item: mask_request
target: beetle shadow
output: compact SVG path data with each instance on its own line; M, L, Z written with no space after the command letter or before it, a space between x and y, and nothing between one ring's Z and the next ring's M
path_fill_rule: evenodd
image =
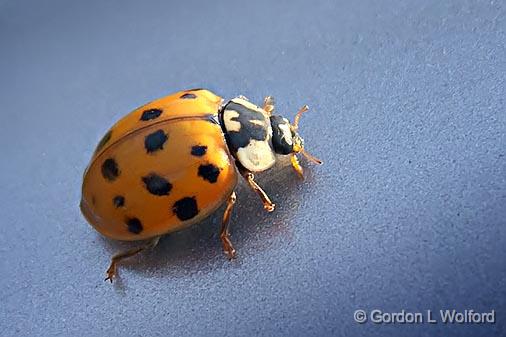
M291 225L292 220L299 208L303 191L311 185L314 180L313 171L313 165L305 163L305 181L299 178L286 160L282 160L268 172L256 175L255 179L271 198L276 205L276 210L272 214L264 211L260 199L241 178L236 188L237 198L230 221L231 239L238 253L237 258L229 262L224 254L219 234L225 204L209 217L199 223L180 231L162 236L157 246L153 249L141 253L120 263L118 275L114 282L118 291L124 292L126 286L121 280L121 272L125 270L154 275L154 277L184 277L196 273L209 273L228 262L228 268L241 267L242 252L254 252L260 250L272 249L273 239L282 235L290 242L293 238L293 229ZM142 242L124 242L109 240L99 235L107 251L111 254L142 245Z

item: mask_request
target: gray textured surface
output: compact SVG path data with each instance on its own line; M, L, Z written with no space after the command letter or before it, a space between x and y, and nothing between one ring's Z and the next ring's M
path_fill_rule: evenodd
M308 336L348 335L490 336L505 332L506 308L506 214L505 7L502 1L431 1L221 2L128 2L0 1L0 100L2 104L0 188L0 273L0 330L3 336L28 335L108 335L241 336L245 335ZM232 264L223 257L218 239L219 215L189 230L166 237L155 251L134 259L121 270L121 279L114 287L102 280L111 253L130 245L103 240L84 220L78 209L82 173L101 134L120 116L145 102L180 89L204 86L227 98L243 94L258 102L269 93L277 98L278 110L291 117L304 102L312 108L302 121L302 133L311 151L326 161L322 167L307 166L307 179L301 183L286 165L259 179L279 206L274 214L265 214L255 196L242 186L233 219L233 238L240 255ZM497 325L357 325L351 316L357 308L391 311L452 308L497 311Z

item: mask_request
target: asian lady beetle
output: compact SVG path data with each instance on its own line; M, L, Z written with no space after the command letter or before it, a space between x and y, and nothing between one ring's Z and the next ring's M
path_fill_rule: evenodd
M321 165L319 160L305 152L302 139L297 132L300 116L308 109L305 105L297 114L292 125L287 119L273 114L274 104L272 97L266 97L262 108L250 103L247 98L240 96L225 103L222 98L205 89L194 89L179 92L154 101L135 110L117 122L100 141L84 174L80 207L84 216L97 231L109 238L128 241L150 239L148 243L143 246L117 254L112 257L106 280L112 281L116 274L116 268L119 261L156 245L161 235L176 231L201 221L215 211L222 203L227 202L223 218L220 236L225 253L231 258L235 257L235 250L230 240L228 224L236 198L235 189L239 173L262 200L264 208L269 212L273 212L275 206L259 185L255 182L253 172L261 172L273 167L277 155L289 155L294 169L302 177L303 172L295 154L300 153L313 162Z

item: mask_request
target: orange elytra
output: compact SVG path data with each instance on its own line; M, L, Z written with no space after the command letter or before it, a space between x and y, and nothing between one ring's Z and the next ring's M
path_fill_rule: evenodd
M272 97L266 97L263 107L258 107L242 96L226 101L206 89L193 89L179 92L151 102L133 111L118 121L105 135L99 143L84 174L82 189L81 210L87 220L98 232L111 239L132 241L150 239L146 245L113 256L106 278L112 281L116 274L116 267L118 262L156 244L161 235L179 230L201 221L227 201L220 235L225 252L229 258L235 258L235 250L230 240L228 226L230 216L236 197L234 190L240 174L260 197L266 210L273 211L275 206L255 181L252 173L264 171L272 167L278 155L289 155L293 166L297 173L302 177L302 169L296 157L299 153L315 163L322 162L305 152L303 141L297 132L300 115L307 110L306 105L299 111L292 125L287 119L273 114L274 104Z

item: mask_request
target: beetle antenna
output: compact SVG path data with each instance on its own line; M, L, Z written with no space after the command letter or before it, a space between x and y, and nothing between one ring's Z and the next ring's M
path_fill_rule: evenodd
M316 164L321 165L323 162L319 159L310 154L303 149L299 152L305 157L309 160Z
M305 151L302 144L300 144L295 152L301 153L305 158L314 163L319 165L323 163L320 159L317 158ZM298 125L301 117L304 112L308 111L309 108L308 105L303 105L297 113L294 119L294 121L292 125L293 129L293 131L297 131L298 129Z
M295 131L299 128L298 127L299 121L301 117L304 112L308 111L309 107L306 105L304 105L297 113L294 119L293 125L292 125Z

